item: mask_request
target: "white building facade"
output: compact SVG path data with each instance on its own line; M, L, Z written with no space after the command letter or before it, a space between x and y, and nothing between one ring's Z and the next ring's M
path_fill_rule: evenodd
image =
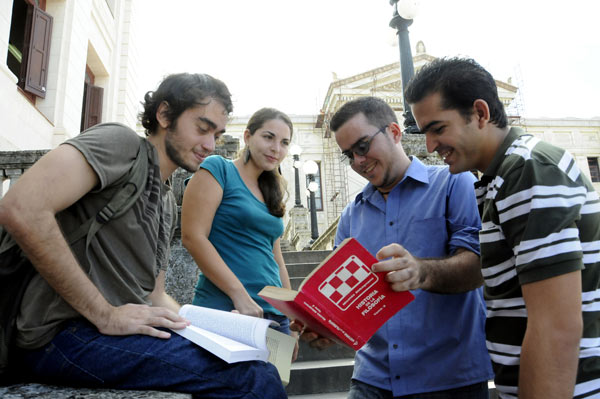
M115 121L123 123L135 129L139 99L134 98L137 92L135 76L138 66L138 58L134 44L138 38L132 19L135 13L133 0L2 0L0 4L0 54L3 58L0 64L0 90L3 100L0 104L0 119L4 122L0 138L0 151L49 149L78 134L86 128L100 122Z

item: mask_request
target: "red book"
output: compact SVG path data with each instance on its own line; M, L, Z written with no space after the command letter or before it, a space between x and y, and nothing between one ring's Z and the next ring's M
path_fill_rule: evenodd
M291 319L301 321L304 325L320 335L346 345L356 350L362 347L381 326L391 317L415 298L410 292L394 292L385 280L385 273L375 273L371 271L371 265L377 262L376 258L371 254L354 238L348 238L341 243L326 259L305 278L297 291L279 287L267 286L259 292L260 296Z

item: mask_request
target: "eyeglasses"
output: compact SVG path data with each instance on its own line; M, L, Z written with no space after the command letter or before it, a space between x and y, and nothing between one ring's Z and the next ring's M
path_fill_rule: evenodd
M339 161L348 165L352 165L354 161L354 154L361 156L365 156L369 152L371 143L375 136L380 133L383 133L387 127L387 125L380 129L368 138L359 140L350 147L350 149L343 151Z

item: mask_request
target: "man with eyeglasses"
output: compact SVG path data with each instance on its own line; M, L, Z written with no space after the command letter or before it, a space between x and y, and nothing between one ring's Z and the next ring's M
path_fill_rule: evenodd
M478 234L480 222L472 186L475 179L471 173L451 175L445 166L425 166L415 157L408 157L401 146L402 132L394 112L386 102L374 97L364 97L348 102L337 111L330 124L342 153L342 160L370 182L342 212L335 240L336 246L347 237L354 237L384 263L394 263L393 271L385 277L392 286L399 284L413 292L415 300L389 320L357 353L349 398L433 398L488 399L487 381L493 376L485 342L485 307L480 287L483 281L480 270ZM386 260L393 248L395 256Z

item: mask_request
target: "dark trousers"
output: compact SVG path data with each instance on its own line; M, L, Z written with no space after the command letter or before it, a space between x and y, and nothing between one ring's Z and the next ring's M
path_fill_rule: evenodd
M254 361L229 364L175 333L166 340L143 335L115 336L102 335L90 322L81 320L67 322L64 329L47 345L37 350L23 350L21 356L25 370L38 381L65 385L140 390L158 390L189 393L198 398L222 399L227 398L278 399L287 397L276 369L269 363Z

